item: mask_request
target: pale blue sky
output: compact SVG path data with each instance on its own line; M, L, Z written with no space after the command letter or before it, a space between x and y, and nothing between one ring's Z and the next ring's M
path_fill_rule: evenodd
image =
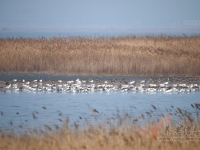
M128 28L141 27L183 27L200 28L200 0L0 0L0 27L53 27L82 27L93 28L97 27L110 28L114 27L117 28L123 28L130 27Z

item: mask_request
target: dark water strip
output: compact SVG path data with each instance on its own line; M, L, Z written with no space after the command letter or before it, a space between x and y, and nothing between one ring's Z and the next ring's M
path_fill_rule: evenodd
M29 73L0 73L0 81L9 81L14 79L21 80L23 79L29 81L35 80L39 80L41 79L45 81L52 80L75 80L79 78L80 79L85 80L89 79L108 80L113 80L111 79L120 80L124 80L122 79L131 80L140 80L145 79L150 77L136 76L87 76L77 75L73 76L61 75L47 74ZM153 77L151 78L155 78L157 77Z
M152 79L152 80L157 79L161 79L165 81L176 79L184 81L192 81L192 80L199 84L200 80L199 82L200 78L198 77L168 77L150 76L92 76L74 75L70 75L72 76L66 75L59 75L43 73L0 73L0 81L10 81L14 79L21 80L25 79L23 80L30 81L43 79L41 80L46 81L54 81L61 80L66 81L79 79L84 80L88 80L88 79L104 81L107 80L107 81L111 80L122 81L130 81L132 80L139 81L147 79L147 80Z

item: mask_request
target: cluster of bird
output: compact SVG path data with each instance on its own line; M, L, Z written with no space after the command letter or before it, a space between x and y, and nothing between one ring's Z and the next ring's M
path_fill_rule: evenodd
M155 81L151 79L146 80L134 81L136 80L126 81L127 80L122 81L112 80L108 81L92 80L93 79L86 80L82 80L78 79L69 81L64 81L60 80L56 81L47 81L45 82L41 80L37 80L29 81L13 79L12 81L3 82L5 83L0 87L1 91L7 92L5 91L9 90L18 91L26 90L24 91L41 92L55 92L53 91L62 92L68 92L72 93L83 92L92 92L99 91L103 92L118 91L126 92L130 91L137 92L146 92L150 93L155 92L160 92L169 93L176 92L180 93L185 92L189 92L200 91L200 84L198 83L170 83L170 81Z

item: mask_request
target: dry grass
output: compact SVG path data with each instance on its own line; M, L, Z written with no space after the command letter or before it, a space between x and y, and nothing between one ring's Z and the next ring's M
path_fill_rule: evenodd
M99 149L110 150L114 149L117 150L131 150L135 149L140 150L149 149L170 150L179 149L183 150L194 149L198 149L199 145L199 141L193 141L195 140L187 141L159 141L159 137L196 137L200 138L200 133L198 136L192 135L192 128L189 135L184 134L182 130L181 136L174 133L168 135L165 133L166 125L170 125L170 130L175 129L177 126L175 122L179 120L179 123L184 126L188 126L192 127L195 125L200 127L199 112L200 108L200 104L191 104L191 105L196 113L191 113L179 108L174 108L173 106L168 110L172 109L167 116L161 117L163 114L159 117L160 121L157 123L150 120L152 114L153 116L153 112L151 111L145 114L141 114L141 116L137 118L133 118L129 116L126 112L123 117L118 116L115 123L110 119L100 124L94 125L90 125L86 121L87 127L82 127L75 123L73 127L69 127L67 120L63 125L62 128L57 128L54 130L49 126L45 124L45 129L39 131L39 130L30 131L25 133L18 133L2 131L0 133L0 150L32 150L36 149L45 150L79 150L83 149L94 150L101 150ZM155 138L143 131L139 125L136 122L140 120L148 120L143 118L149 118L149 122L144 126L142 128L150 129L154 132L153 128L154 128L156 124L160 126L162 123L162 128L158 129L159 131ZM168 115L173 116L173 121L171 121L171 117ZM164 121L166 123L167 120L167 124L164 125ZM156 110L156 107L153 109Z
M143 37L137 37L131 36L129 37L107 38L78 38L57 38L47 39L43 38L37 39L26 39L22 38L12 39L0 39L0 72L29 72L48 73L72 75L129 75L168 76L200 76L200 36L188 37L173 37L163 36L153 37L149 36Z

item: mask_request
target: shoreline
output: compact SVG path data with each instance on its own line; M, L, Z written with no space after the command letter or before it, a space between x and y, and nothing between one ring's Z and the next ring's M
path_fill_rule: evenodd
M57 80L61 79L68 80L75 80L78 78L80 78L86 80L91 79L95 79L97 78L101 80L121 79L125 79L129 80L134 79L139 80L139 79L141 80L149 78L185 78L200 78L200 76L133 76L113 75L71 75L59 74L47 73L25 72L4 72L0 72L0 81L7 81L12 80L15 78L17 78L19 80L25 79L26 80L33 80L38 79L36 80L42 79L46 81L51 80Z

